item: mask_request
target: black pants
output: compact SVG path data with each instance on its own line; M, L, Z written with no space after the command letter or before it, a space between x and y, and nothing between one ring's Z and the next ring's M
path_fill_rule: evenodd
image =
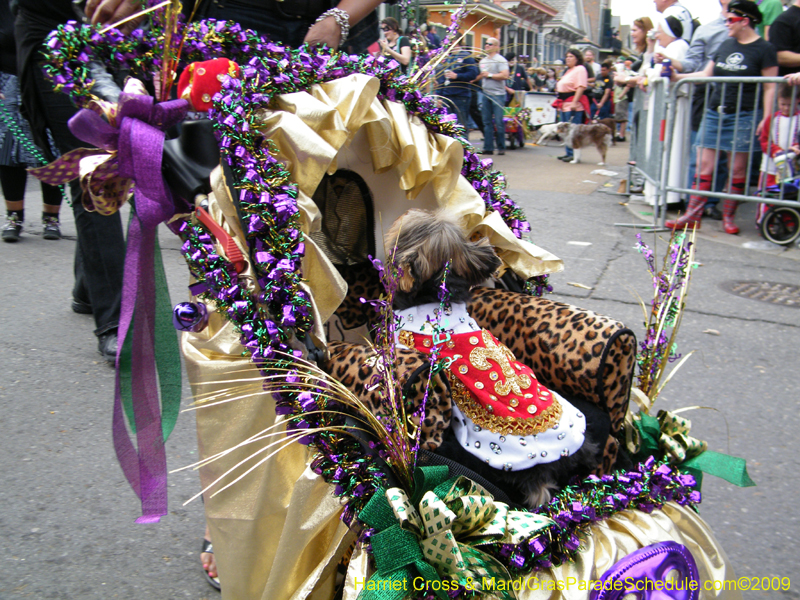
M12 166L0 165L0 184L5 201L19 201L24 200L26 186L28 175L26 168L22 166ZM41 186L44 205L56 206L60 206L62 199L61 191L59 187L46 184L42 182Z
M119 319L125 254L125 243L120 214L106 216L84 210L82 202L82 194L78 180L71 183L74 217L77 233L77 241L74 265L75 272L74 297L92 305L96 328L94 334L99 335L117 328ZM51 85L44 78L40 66L32 59L26 67L31 70L31 85L35 86L35 93L44 112L43 116L59 151L65 153L75 148L87 146L72 134L67 125L68 121L77 111L65 94L54 92ZM31 32L37 31L37 24L26 19L23 10L15 22L17 40L29 39Z

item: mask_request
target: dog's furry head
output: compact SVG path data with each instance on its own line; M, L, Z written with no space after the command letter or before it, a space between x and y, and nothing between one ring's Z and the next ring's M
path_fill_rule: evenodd
M556 131L559 136L568 136L572 129L572 123L567 121L558 123L556 127Z
M445 266L449 260L451 265L446 284L452 302L468 301L470 288L489 278L502 264L486 238L473 242L468 240L458 221L444 210L433 212L415 209L405 213L392 225L385 238L386 256L394 256L394 261L402 271L395 300L395 308L402 309L425 303L438 301L438 293Z

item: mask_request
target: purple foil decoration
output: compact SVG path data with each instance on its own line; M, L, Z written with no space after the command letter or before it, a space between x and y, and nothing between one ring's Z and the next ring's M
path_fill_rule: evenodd
M594 585L590 595L590 600L619 600L628 594L634 594L642 600L663 600L667 599L682 600L698 600L700 586L698 570L691 552L684 546L675 542L669 541L650 545L631 553L608 569Z
M173 324L177 331L194 332L200 332L207 326L208 320L208 312L204 303L182 302L173 307Z

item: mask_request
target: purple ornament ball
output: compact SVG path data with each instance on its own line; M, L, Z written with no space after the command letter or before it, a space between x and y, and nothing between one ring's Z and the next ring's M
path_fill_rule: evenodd
M182 302L173 307L173 325L179 331L196 332L200 332L207 326L208 320L208 312L204 303Z

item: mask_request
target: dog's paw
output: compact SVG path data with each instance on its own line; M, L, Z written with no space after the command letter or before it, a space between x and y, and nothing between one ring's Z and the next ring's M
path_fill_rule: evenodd
M604 162L600 162L596 164L598 164L598 166L604 166L605 164Z
M579 164L579 161L573 159L571 162L570 160L570 164Z

